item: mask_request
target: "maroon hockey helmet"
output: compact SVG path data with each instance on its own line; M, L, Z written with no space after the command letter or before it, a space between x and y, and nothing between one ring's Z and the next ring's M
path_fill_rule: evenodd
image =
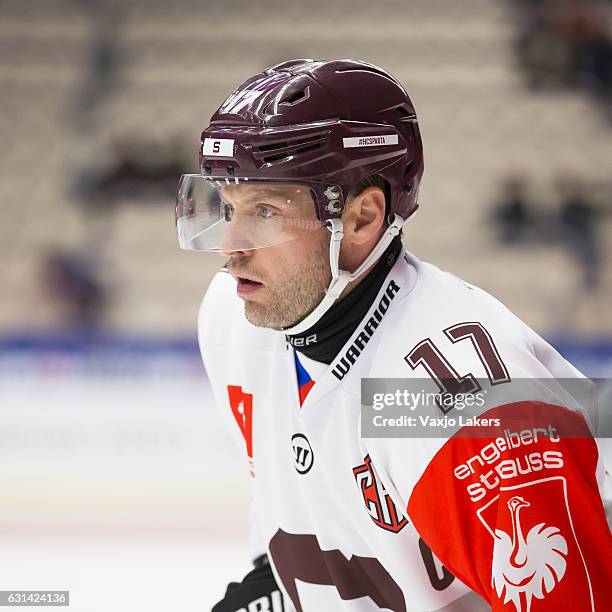
M211 118L210 126L203 131L200 153L200 168L203 176L222 181L244 178L307 184L316 194L319 220L324 221L341 215L345 199L350 191L360 180L375 174L383 175L390 187L390 212L399 214L405 221L417 209L419 187L423 169L422 144L415 110L406 92L396 79L378 66L355 60L314 61L306 58L282 63L248 79L229 96Z
M312 60L293 60L268 69L244 82L221 105L202 134L200 154L200 175L182 175L177 196L176 219L180 245L183 249L226 253L271 247L326 227L330 233L329 261L332 279L323 299L305 318L284 331L290 334L306 331L335 303L348 283L365 273L400 232L403 222L416 211L423 168L422 145L416 115L410 99L398 81L385 71L368 63L351 60L316 61ZM339 262L343 234L342 213L347 196L360 181L373 175L382 175L388 184L389 224L376 245L355 270L341 270Z

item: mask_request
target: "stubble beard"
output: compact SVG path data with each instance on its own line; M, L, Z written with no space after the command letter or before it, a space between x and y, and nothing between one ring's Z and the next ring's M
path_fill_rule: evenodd
M331 272L329 268L329 238L325 235L321 242L315 250L298 269L286 270L265 286L266 297L265 302L245 299L245 316L252 325L278 330L283 330L296 324L302 320L315 309L322 300L331 281Z

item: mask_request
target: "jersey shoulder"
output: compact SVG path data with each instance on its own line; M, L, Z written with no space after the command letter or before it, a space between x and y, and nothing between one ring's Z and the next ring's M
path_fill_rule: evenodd
M453 430L427 430L429 420L420 430L421 418L432 419L433 426L448 413L451 420L459 415L481 416L491 409L519 402L542 402L555 398L555 403L577 410L582 409L558 381L562 379L582 378L582 374L562 357L557 351L498 300L486 292L430 264L413 260L417 273L417 280L412 290L390 310L383 326L381 338L365 378L402 380L374 380L361 387L373 399L373 394L405 388L422 403L399 413L413 416L417 427L404 428L403 422L395 422L385 430L375 430L376 436L365 435L366 447L387 489L394 492L405 505L413 487ZM419 394L447 392L472 379L475 400L470 399L471 404L442 406Z
M477 377L487 377L487 356L503 361L512 376L571 377L580 376L579 372L559 355L555 349L497 299L487 292L429 263L420 261L409 253L405 253L405 261L416 268L417 276L413 289L391 309L383 327L376 357L372 362L371 377L422 377L428 375L424 358L428 355L436 355L460 373L470 372Z

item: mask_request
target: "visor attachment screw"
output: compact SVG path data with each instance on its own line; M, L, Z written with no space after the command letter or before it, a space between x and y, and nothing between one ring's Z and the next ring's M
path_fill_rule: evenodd
M325 208L330 213L338 213L342 211L343 205L342 207L342 202L339 200L333 200L329 201Z
M328 186L324 192L324 194L327 198L329 200L338 200L341 196L341 191L340 187L336 185L331 185L333 186Z

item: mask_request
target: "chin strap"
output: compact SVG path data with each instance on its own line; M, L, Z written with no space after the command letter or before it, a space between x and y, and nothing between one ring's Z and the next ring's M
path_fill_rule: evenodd
M375 247L355 271L351 273L347 271L339 269L340 246L343 236L343 228L342 221L336 218L328 220L328 228L331 232L329 256L332 279L325 296L315 309L301 321L292 327L283 329L283 333L287 335L301 334L309 329L331 308L348 284L360 276L380 258L395 237L399 234L404 222L403 218L395 214L392 222Z

